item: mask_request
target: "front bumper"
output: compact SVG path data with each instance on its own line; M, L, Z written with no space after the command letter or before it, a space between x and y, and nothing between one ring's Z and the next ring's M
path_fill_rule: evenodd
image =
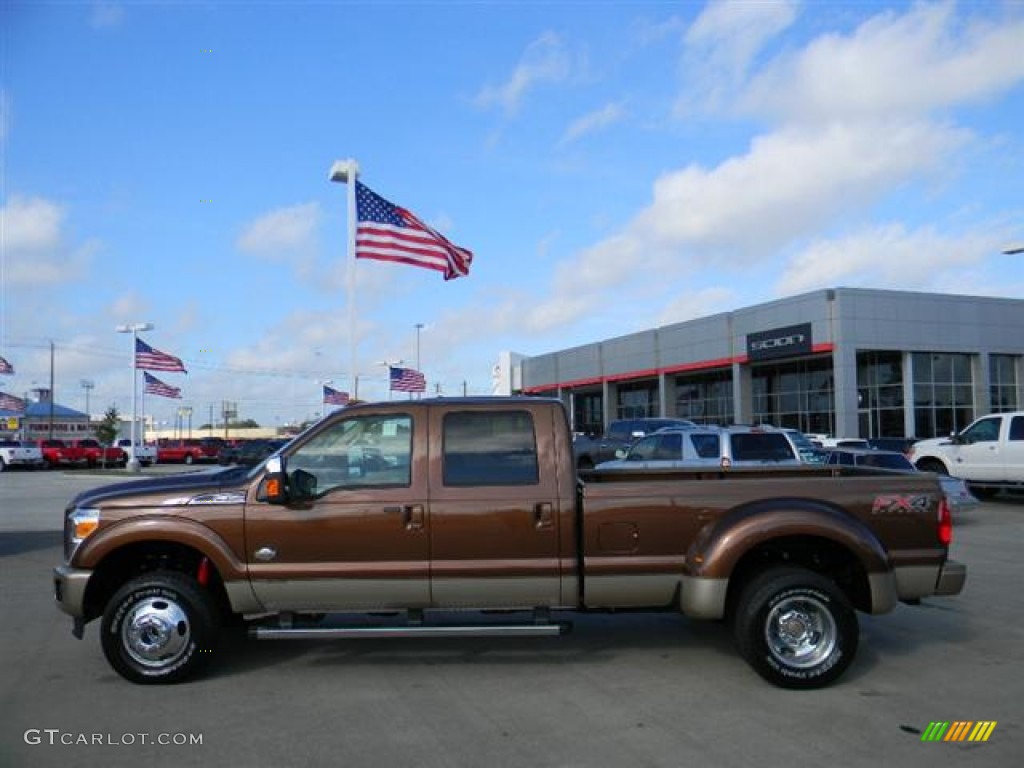
M85 612L85 595L89 579L93 571L72 568L66 565L62 565L55 568L53 573L55 598L59 608L64 612L77 619L83 619Z
M947 560L941 568L936 583L934 595L955 595L961 592L966 581L967 569L965 565L956 561Z

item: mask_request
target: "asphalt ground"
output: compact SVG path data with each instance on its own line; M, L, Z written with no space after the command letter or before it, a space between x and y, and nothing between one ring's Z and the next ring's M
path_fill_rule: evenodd
M824 766L1012 766L1024 759L1024 499L998 498L958 520L952 556L968 564L968 583L960 597L931 599L878 617L862 616L859 656L841 681L824 691L792 692L768 686L738 657L726 627L666 613L574 616L574 632L558 638L401 639L329 641L239 641L226 647L206 677L183 685L147 687L128 684L108 668L92 623L81 642L70 636L71 622L53 604L50 572L61 556L62 507L77 492L122 476L11 471L0 474L0 768L27 766L294 766L530 766ZM997 722L986 742L924 742L921 734L937 721Z

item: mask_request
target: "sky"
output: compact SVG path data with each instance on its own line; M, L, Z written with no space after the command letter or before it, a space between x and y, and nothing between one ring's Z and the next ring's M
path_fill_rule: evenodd
M155 374L183 391L181 401L148 396L145 409L160 424L173 422L178 407L191 406L196 425L227 401L237 403L238 418L280 427L322 414L321 383L370 399L388 399L386 363L419 364L432 394L489 394L499 353L541 354L827 287L847 286L1010 297L1024 297L1024 257L1002 253L1024 237L1024 2L816 2L812 1L629 2L8 2L0 8L0 352L16 369L0 389L19 396L49 384L52 342L56 402L100 414L110 405L131 413L131 336L114 331L120 323L153 323L142 339L183 360L189 372ZM438 271L360 259L348 283L346 185L328 180L334 160L356 159L361 182L475 253L469 276L446 282Z

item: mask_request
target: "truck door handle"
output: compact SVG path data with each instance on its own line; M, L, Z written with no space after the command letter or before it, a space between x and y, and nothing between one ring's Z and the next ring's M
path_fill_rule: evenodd
M422 530L424 522L424 509L422 505L403 505L402 512L403 525L408 531Z
M536 530L546 529L550 529L554 527L553 504L546 502L538 502L534 508L534 526Z

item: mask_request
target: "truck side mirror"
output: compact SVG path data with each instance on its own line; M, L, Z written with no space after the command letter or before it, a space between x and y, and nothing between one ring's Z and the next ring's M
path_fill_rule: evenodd
M311 499L315 497L316 493L317 479L315 475L304 470L300 469L296 469L289 478L289 488L292 498L301 499Z
M283 457L275 456L268 460L266 467L267 471L263 478L258 496L259 500L275 504L285 504L288 499L288 481Z

